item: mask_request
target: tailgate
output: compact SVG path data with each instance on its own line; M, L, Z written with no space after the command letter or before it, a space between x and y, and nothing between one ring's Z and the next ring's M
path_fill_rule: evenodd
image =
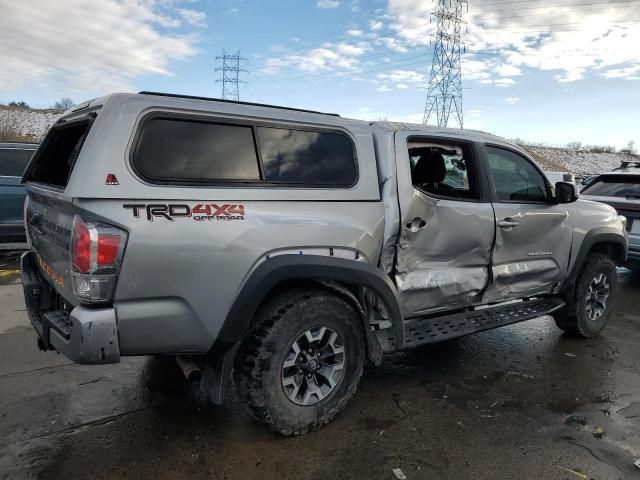
M25 207L25 224L29 240L37 255L37 264L43 275L67 301L75 304L79 303L72 291L70 271L71 265L70 253L71 233L75 212L71 197L65 191L68 182L94 120L95 114L91 113L69 121L60 120L58 124L51 128L30 162L23 176L23 180L26 184L27 196Z
M27 185L27 192L28 199L25 214L25 222L29 240L33 249L36 253L38 267L42 274L49 282L69 303L79 303L72 292L70 269L70 254L71 232L74 214L72 202L61 194L33 185Z

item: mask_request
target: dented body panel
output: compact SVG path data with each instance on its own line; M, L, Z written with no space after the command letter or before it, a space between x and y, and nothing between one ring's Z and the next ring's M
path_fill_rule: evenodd
M494 217L491 203L437 198L415 188L412 183L410 162L407 147L410 138L426 134L418 130L408 130L395 133L396 166L401 223L397 248L395 278L403 313L408 317L440 310L448 310L477 303L480 295L489 283L489 267L494 234ZM448 134L428 134L433 139L447 141Z
M493 282L484 295L485 301L503 301L535 294L549 293L567 276L568 262L572 246L572 227L566 205L494 203L496 226L501 219L510 218L519 224L516 228L506 228L496 227L496 239L492 264Z

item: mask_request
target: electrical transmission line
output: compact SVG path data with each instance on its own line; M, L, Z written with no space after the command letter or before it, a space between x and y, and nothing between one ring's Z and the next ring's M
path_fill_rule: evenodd
M463 22L463 7L468 8L468 0L438 0L438 11L433 14L437 21L437 30L426 103L423 119L423 124L427 124L431 117L435 115L438 126L447 126L451 114L453 114L460 128L463 128L462 91L461 78L461 54L463 50L463 43L461 39L461 29Z
M216 83L222 83L222 99L239 101L239 84L247 85L247 82L240 80L240 72L249 72L245 69L240 68L241 62L247 61L247 59L240 56L240 50L233 54L229 54L223 49L221 56L216 57L216 61L222 61L222 66L214 69L222 72L222 78L217 80Z

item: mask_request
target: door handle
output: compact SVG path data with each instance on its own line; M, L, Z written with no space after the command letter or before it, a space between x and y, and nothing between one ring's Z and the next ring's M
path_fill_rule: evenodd
M417 217L411 221L406 224L406 228L412 232L415 232L423 228L427 225L425 221L421 218Z
M497 225L501 228L508 229L516 227L519 225L519 222L510 217L505 217L507 218L500 220Z

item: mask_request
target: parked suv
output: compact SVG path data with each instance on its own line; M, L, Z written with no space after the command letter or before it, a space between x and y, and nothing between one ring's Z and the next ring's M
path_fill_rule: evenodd
M221 403L230 378L255 417L283 434L301 434L331 421L356 391L366 360L379 366L383 354L453 338L549 314L566 333L581 337L596 336L606 325L617 290L615 265L625 262L627 246L624 218L608 205L576 199L575 186L561 182L553 186L526 152L501 138L477 132L396 123L356 121L329 114L263 105L143 92L109 95L73 108L52 127L23 177L27 185L26 224L33 249L21 258L26 305L42 349L54 349L79 363L112 363L127 355L174 354L187 377L197 381L212 402Z
M0 243L7 242L23 242L25 238L25 231L23 217L23 209L26 192L24 186L19 183L26 166L38 144L26 143L16 143L0 142Z
M624 265L634 270L640 270L640 161L626 161L618 168L608 173L593 177L587 186L581 191L585 199L607 203L616 209L619 213L627 218L626 226L629 238L628 253L628 260Z

